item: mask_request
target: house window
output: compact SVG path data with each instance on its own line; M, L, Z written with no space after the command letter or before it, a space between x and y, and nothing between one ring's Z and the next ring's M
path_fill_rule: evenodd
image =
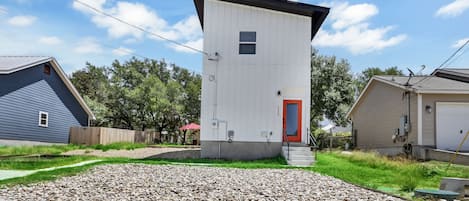
M240 32L240 35L239 54L256 54L256 32Z
M41 127L48 127L48 114L49 113L45 112L40 111L39 114L39 124L37 124Z

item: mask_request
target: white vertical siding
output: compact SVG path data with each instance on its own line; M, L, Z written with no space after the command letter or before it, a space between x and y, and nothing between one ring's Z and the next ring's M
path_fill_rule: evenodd
M235 141L264 142L268 140L260 134L264 131L273 132L270 142L282 142L282 123L283 99L299 99L303 100L302 139L306 140L306 130L309 126L310 90L311 19L307 17L213 0L206 0L204 15L204 51L213 54L218 51L220 57L218 62L204 59L202 101L202 130L201 137L203 141L217 140L217 131L220 139L225 139L225 124L220 124L220 129L212 129L210 124L214 116L215 100L218 100L215 118L228 122L228 130L235 130ZM257 31L256 55L239 55L239 31ZM218 88L214 82L209 81L209 75L217 75ZM277 90L282 90L282 97L277 96Z

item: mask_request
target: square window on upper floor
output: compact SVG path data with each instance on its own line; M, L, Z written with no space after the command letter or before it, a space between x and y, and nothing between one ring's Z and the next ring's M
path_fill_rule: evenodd
M241 33L240 31L239 46L239 54L245 54L252 55L256 54L256 43L257 39L256 32L248 31L242 31Z

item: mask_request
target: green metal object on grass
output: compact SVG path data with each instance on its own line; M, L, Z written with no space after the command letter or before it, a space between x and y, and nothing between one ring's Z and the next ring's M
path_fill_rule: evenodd
M424 189L419 189L414 191L414 196L418 198L433 199L444 199L450 201L457 199L459 195L460 194L455 192L442 190Z

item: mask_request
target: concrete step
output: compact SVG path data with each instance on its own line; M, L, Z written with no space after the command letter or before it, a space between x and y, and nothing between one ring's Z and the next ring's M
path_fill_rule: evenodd
M311 147L303 146L291 146L288 148L287 146L283 146L282 149L282 154L287 160L288 164L292 166L305 167L311 166L315 161L315 156L314 158L313 153L310 148Z
M287 146L283 146L282 149L285 151L289 150L292 151L311 151L311 148L309 147L290 147L288 148Z
M311 155L290 155L288 158L288 160L310 160L314 161L316 159Z
M293 166L302 167L308 167L312 165L316 161L312 160L290 160L288 161L287 161L289 165Z

